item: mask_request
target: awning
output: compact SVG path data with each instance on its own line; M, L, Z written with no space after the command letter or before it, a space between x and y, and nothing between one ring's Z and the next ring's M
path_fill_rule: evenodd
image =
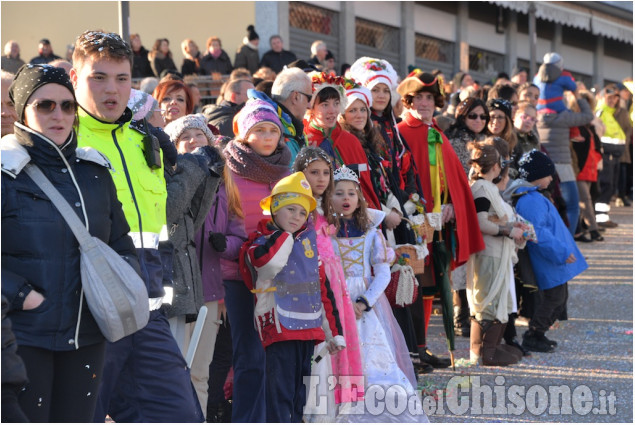
M585 30L590 32L590 24L591 14L556 4L544 2L535 2L536 13L536 17L544 20L561 24Z
M628 43L633 44L633 26L629 27L597 16L592 16L591 23L591 32L595 35L599 35L614 39Z
M617 22L616 20L610 20L599 16L590 9L580 10L580 6L584 6L584 2L576 2L576 7L567 7L566 4L541 1L533 2L536 17L543 20L581 29L592 33L592 34L614 39L632 44L633 42L633 26L627 24L628 20L624 19L624 23ZM511 10L525 14L529 13L530 2L524 1L489 1L490 4L494 4Z

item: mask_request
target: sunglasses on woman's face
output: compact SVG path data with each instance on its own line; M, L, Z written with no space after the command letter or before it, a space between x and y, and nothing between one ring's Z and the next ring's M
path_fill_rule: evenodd
M475 120L478 118L479 118L484 121L485 121L490 117L487 115L483 114L479 115L475 113L474 113L466 115L468 116L466 117L471 120Z
M53 113L56 108L58 104L56 101L50 100L40 100L25 106L34 106L38 112L47 115ZM60 103L60 107L63 113L68 115L72 115L76 113L77 109L77 103L73 100L65 100Z

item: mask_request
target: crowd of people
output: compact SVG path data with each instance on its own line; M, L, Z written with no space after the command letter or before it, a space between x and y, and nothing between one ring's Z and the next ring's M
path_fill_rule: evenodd
M88 30L77 37L69 66L57 65L48 39L40 42L40 55L28 64L21 62L16 42L8 42L2 60L2 421L103 422L108 416L116 422L427 422L417 391L417 375L449 367L452 361L428 350L428 326L435 296L450 302L454 323L446 333L470 338L470 362L486 366L511 366L534 352L553 353L558 343L545 335L557 320L567 320L567 283L588 267L575 242L602 242L602 232L618 225L609 219L611 206L630 205L632 197L632 79L591 91L572 78L558 52L547 53L533 81L525 68L482 84L463 71L448 79L438 70L413 69L401 77L385 59L362 57L336 72L333 56L322 41L313 42L309 61L283 49L280 36L271 37L271 51L258 58L258 35L251 25L232 65L217 36L209 38L205 55L191 38L181 44L185 58L179 74L166 39L158 39L149 53L134 33L127 44L118 34ZM147 326L115 342L106 341L83 297L79 245L64 218L26 171L36 165L76 211L92 235L102 240L131 264L147 284L150 315ZM353 409L378 387L401 386L404 400L414 400L414 407L399 413ZM200 105L196 86L183 81L186 75L230 74L216 105ZM153 87L131 88L134 77L161 77ZM526 321L529 329L518 339L515 322ZM309 401L325 397L326 410Z

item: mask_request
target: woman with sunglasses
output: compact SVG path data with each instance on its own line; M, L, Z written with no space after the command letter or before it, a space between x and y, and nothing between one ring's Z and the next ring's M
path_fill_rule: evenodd
M77 105L71 81L63 69L50 66L27 64L19 70L9 90L10 99L14 102L18 118L14 126L14 133L3 137L0 143L2 154L2 295L9 300L11 310L9 315L18 344L17 354L24 360L29 380L24 390L16 389L20 406L31 422L92 422L104 363L105 340L88 307L82 291L79 244L64 218L48 197L26 172L29 167L37 166L73 209L92 235L101 239L138 269L138 262L133 243L128 235L129 229L110 174L108 160L96 150L77 148L77 137L73 127L76 120Z
M469 97L458 103L455 114L456 121L445 132L464 169L467 177L470 173L470 153L469 144L484 140L487 135L487 126L490 118L486 104L481 98ZM466 290L466 266L462 265L452 270L452 280L455 335L469 337L471 328L470 321L470 310L467 299Z
M456 121L444 132L449 140L464 168L467 176L470 168L469 162L470 160L470 153L467 147L468 143L483 140L487 135L487 128L490 118L486 104L482 99L472 97L468 97L460 103L457 107L455 115Z

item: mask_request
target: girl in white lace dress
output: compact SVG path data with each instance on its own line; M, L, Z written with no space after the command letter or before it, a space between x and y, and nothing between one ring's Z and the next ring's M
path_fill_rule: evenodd
M353 404L350 411L341 411L336 420L340 422L428 422L427 418L422 409L421 401L416 391L417 385L413 367L403 336L383 292L390 280L390 266L395 257L394 251L388 246L378 227L384 218L384 212L367 208L356 173L344 166L334 173L335 186L332 201L335 212L340 216L339 229L334 244L335 252L341 256L348 289L355 312L362 355L362 363L366 389L364 403ZM400 409L368 409L388 397L398 397Z

